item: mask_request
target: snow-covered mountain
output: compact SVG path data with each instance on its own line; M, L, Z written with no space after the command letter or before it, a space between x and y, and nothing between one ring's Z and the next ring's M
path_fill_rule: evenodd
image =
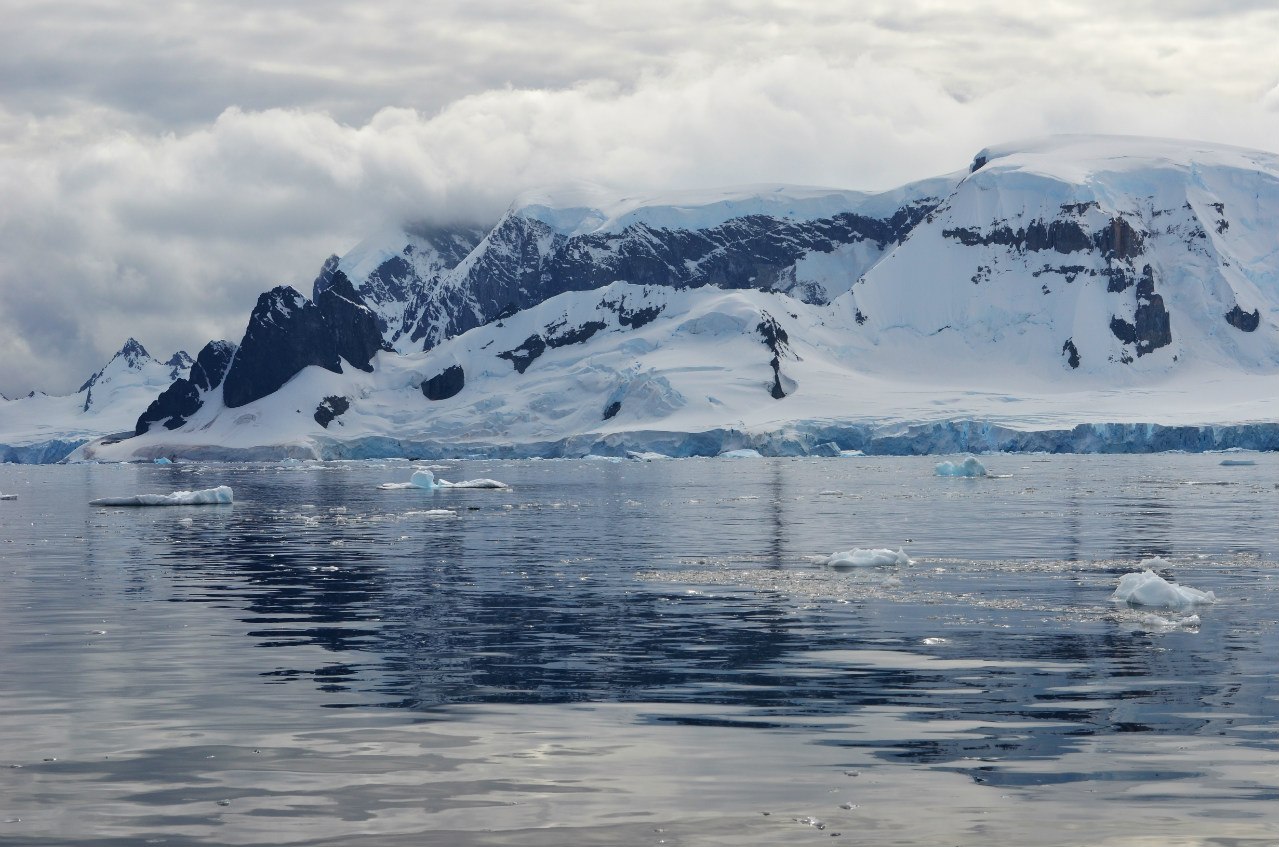
M612 200L584 192L522 198L492 229L421 229L381 235L326 263L309 298L286 286L261 295L238 351L222 347L225 378L181 381L136 423L136 438L82 449L83 457L343 455L558 455L655 449L674 454L703 454L742 446L789 454L855 448L897 452L960 449L1150 449L1279 445L1279 156L1225 147L1138 138L1067 137L984 149L964 172L877 194L780 186Z
M194 362L185 351L179 351L164 361L153 358L139 342L130 337L104 366L88 378L76 393L57 396L34 392L23 398L0 401L0 461L37 462L58 460L87 438L133 432L139 411L147 406L157 394L188 371Z

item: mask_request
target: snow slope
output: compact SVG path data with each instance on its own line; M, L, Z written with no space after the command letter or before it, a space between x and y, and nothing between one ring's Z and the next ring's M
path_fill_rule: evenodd
M355 298L377 316L387 350L336 365L318 354L274 392L228 410L215 389L181 427L81 449L81 458L125 459L175 455L233 458L402 455L623 455L629 450L688 456L751 448L767 454L1029 450L1279 449L1279 156L1234 148L1139 138L1064 137L981 150L969 171L878 194L776 186L611 200L589 187L525 197L487 233L453 230L379 236L326 266L315 288L351 283Z
M139 413L163 390L189 370L193 360L182 350L163 362L151 357L142 345L131 337L105 366L89 378L75 394L57 396L35 393L23 398L0 401L0 461L38 462L57 461L79 444L92 438L123 432L132 432Z

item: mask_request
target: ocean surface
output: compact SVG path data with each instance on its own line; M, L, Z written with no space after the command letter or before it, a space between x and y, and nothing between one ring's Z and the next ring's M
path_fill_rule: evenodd
M345 462L268 465L0 466L0 539L0 845L738 845L1277 845L1279 828L1279 454L982 457L994 479L945 479L932 473L938 458L696 459L675 461ZM1132 609L1109 600L1120 577L1155 555L1163 577L1215 594L1218 602L1183 611ZM135 509L90 507L91 498L218 487L233 487L234 505ZM859 547L905 548L913 565L833 570L807 558ZM449 480L496 477L511 490L379 490L378 483L406 481L416 466Z

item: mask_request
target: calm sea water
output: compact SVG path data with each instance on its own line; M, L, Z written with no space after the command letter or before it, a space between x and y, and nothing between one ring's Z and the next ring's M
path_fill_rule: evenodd
M498 477L512 490L381 491L377 483L409 479L408 461L293 465L0 467L0 491L20 496L0 504L0 845L809 845L841 841L876 845L1279 844L1279 456L1257 455L1251 467L1221 467L1221 456L1145 456L994 456L986 461L997 480L937 479L933 459L695 460L661 462L452 462L433 467L442 478ZM1218 596L1195 620L1116 607L1107 600L1120 576L1155 554L1169 561L1163 575ZM90 498L220 486L234 487L234 506L128 510L89 507ZM912 566L833 571L804 558L854 547L906 546Z

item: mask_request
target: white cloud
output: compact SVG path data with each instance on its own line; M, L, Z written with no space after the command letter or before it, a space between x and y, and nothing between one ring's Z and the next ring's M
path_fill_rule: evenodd
M1262 4L1238 3L1208 15L1200 3L1135 8L1121 21L1097 12L1104 4L1059 3L1021 12L1001 4L978 4L962 15L946 3L867 3L857 15L830 15L827 4L748 2L623 8L567 3L517 18L506 3L444 3L428 21L412 5L270 7L228 1L218 16L205 4L142 4L153 16L144 27L129 17L89 36L96 19L41 13L23 37L0 34L6 68L78 47L84 70L21 74L0 104L0 391L71 390L130 334L161 355L217 337L238 338L257 293L283 281L305 288L325 256L348 248L370 231L407 220L492 220L520 190L549 183L588 179L620 192L772 181L881 189L963 167L980 146L1052 132L1111 132L1191 137L1257 147L1272 147L1279 121L1266 62L1276 17Z

